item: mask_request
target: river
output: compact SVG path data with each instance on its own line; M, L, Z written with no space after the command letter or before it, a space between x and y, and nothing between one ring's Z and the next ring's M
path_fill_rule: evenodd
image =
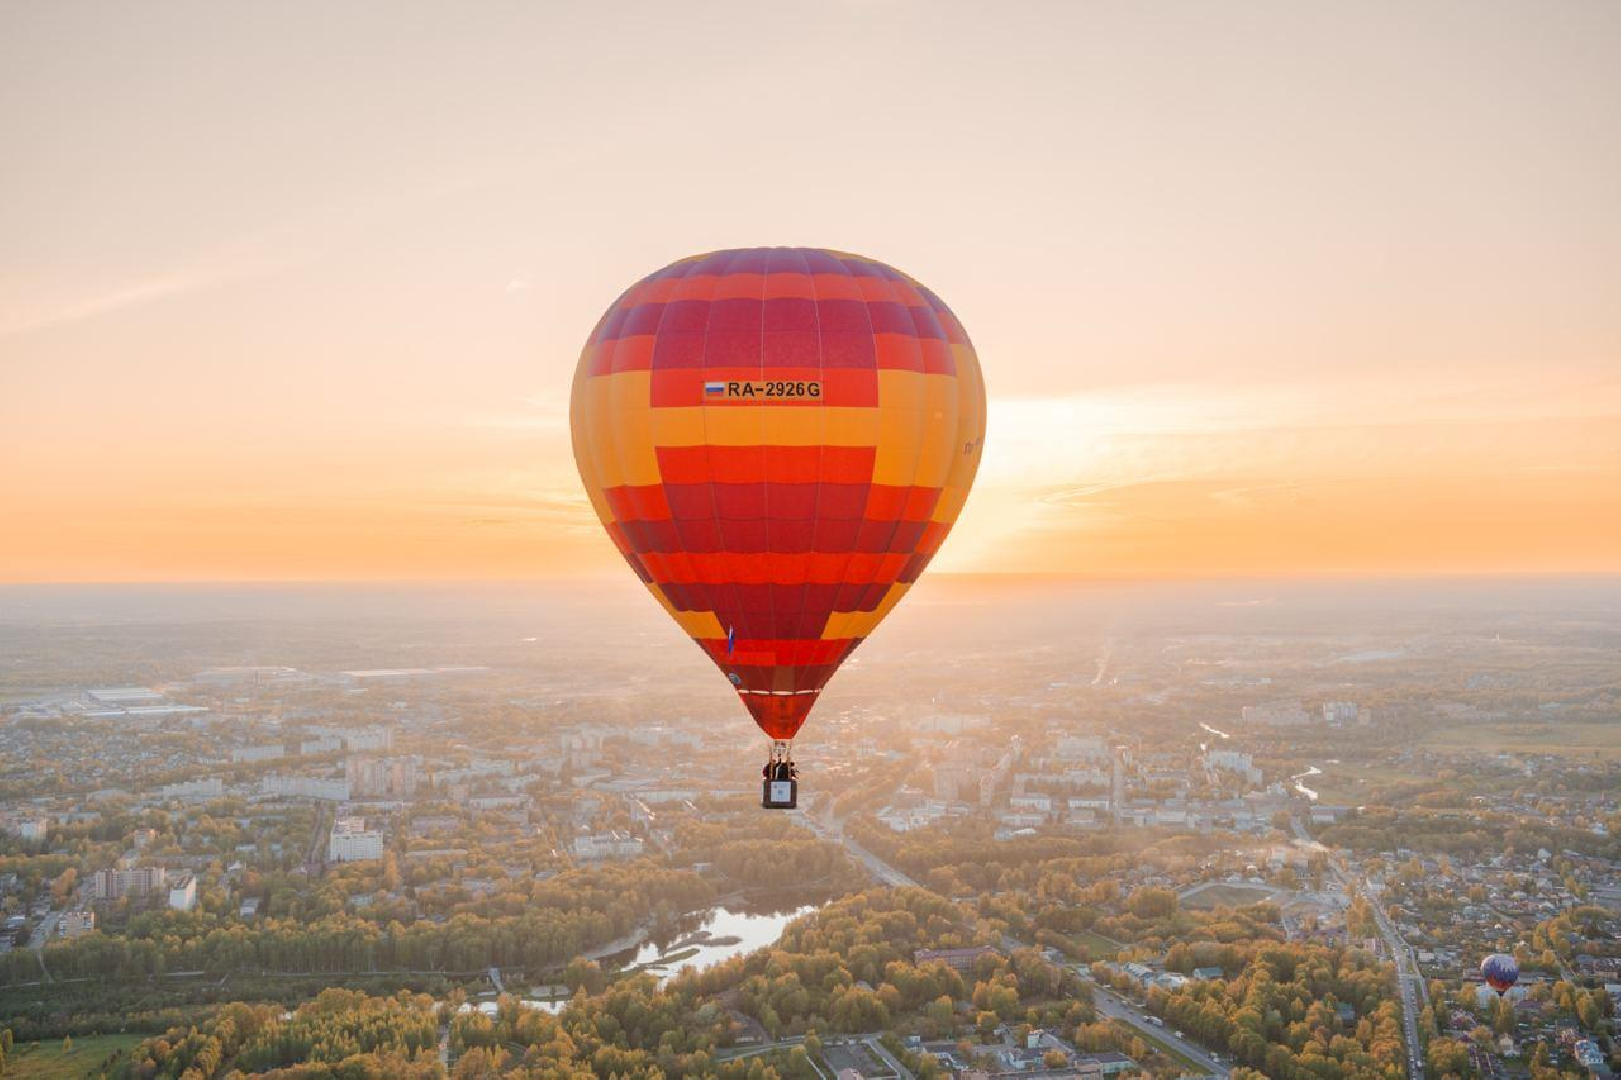
M1305 779L1322 773L1321 769L1314 765L1309 765L1307 770L1290 778L1294 781L1293 787L1296 791L1314 802L1318 800L1318 793L1314 790L1305 786L1302 782Z

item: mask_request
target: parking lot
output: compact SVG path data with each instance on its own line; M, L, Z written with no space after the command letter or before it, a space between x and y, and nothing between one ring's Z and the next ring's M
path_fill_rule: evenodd
M872 1078L893 1077L894 1073L862 1043L851 1043L838 1045L828 1044L824 1045L822 1056L828 1066L835 1074L845 1069L855 1069L865 1077Z

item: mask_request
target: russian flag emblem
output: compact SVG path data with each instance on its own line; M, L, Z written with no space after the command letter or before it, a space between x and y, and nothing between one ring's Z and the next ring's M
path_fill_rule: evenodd
M725 393L725 383L720 381L704 382L704 391L706 395L719 395Z

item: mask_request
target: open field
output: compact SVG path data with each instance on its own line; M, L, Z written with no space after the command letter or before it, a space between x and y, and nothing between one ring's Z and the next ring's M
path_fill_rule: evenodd
M1368 801L1371 796L1391 785L1395 784L1433 781L1435 777L1382 764L1335 764L1323 764L1323 773L1306 779L1305 783L1318 793L1320 803L1327 805L1359 805Z
M1563 722L1505 721L1465 724L1439 728L1426 735L1420 745L1436 752L1540 754L1621 761L1621 724Z
M76 1080L98 1074L101 1066L116 1051L128 1051L145 1037L136 1033L78 1037L73 1039L71 1053L63 1054L61 1040L15 1044L7 1059L5 1073L8 1080Z
M1067 936L1087 951L1087 957L1089 961L1113 959L1119 952L1120 944L1092 931L1081 931Z
M1180 902L1183 907L1191 909L1211 909L1222 906L1233 907L1242 907L1271 900L1274 894L1272 890L1256 886L1220 883L1199 887Z

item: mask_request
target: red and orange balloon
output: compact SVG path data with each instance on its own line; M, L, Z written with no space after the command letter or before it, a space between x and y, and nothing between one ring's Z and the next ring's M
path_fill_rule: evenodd
M678 261L634 284L607 310L581 354L573 386L571 417L575 457L586 491L615 544L648 589L729 678L761 729L774 739L792 739L837 667L892 609L925 568L961 511L981 457L986 402L978 359L960 323L934 293L887 264L821 248L760 248L719 251Z

